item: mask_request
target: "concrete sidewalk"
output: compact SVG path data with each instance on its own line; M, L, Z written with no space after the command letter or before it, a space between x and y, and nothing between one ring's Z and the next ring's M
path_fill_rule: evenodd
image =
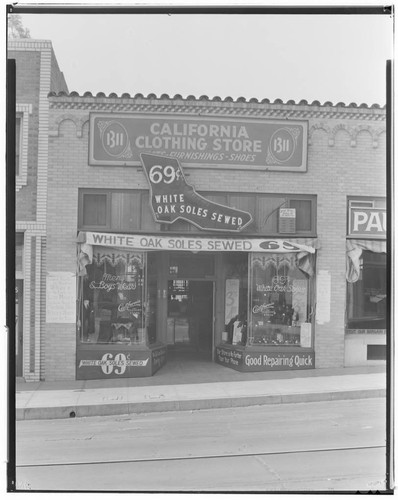
M386 393L386 376L385 367L381 366L358 368L322 369L289 372L239 373L212 363L212 375L206 370L201 374L191 369L184 374L169 371L162 376L140 379L121 379L86 381L28 383L17 382L16 391L16 420L66 418L92 416L128 414L168 411L191 410L257 405L384 397ZM207 381L210 375L217 381Z

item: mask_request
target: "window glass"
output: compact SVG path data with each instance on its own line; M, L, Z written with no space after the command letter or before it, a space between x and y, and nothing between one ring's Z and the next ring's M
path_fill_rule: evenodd
M296 259L296 254L270 254L252 253L250 257L250 276L251 280L250 293L249 324L248 341L249 345L267 345L312 347L311 307L310 282L309 276L299 269Z
M131 191L129 192L113 192L111 196L111 226L114 231L132 231L140 229L141 207L141 199L140 192Z
M95 246L94 251L93 263L86 266L87 274L82 280L80 307L80 319L79 323L80 341L84 343L146 344L146 338L144 264L144 254L138 254L117 252L113 253L111 249L103 249Z
M231 253L224 256L224 263L226 271L225 286L225 324L223 336L223 341L230 344L239 345L246 345L247 339L247 313L248 281L248 253Z
M191 278L195 277L202 278L214 275L214 255L205 253L201 254L188 254L181 252L174 252L170 255L169 266L169 275L178 275Z
M296 231L311 231L311 200L290 200L290 208L296 208Z
M83 226L105 226L107 222L107 194L83 194Z
M348 283L347 298L347 304L348 328L353 329L386 329L386 254L376 253L369 251L363 251L360 264L360 275L358 281L352 283Z

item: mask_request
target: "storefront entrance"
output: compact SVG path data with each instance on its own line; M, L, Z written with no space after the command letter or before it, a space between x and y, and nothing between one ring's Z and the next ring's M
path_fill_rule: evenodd
M188 351L211 355L213 343L213 292L214 286L212 281L206 281L177 279L168 281L167 329L167 341L168 347L176 352L181 351Z

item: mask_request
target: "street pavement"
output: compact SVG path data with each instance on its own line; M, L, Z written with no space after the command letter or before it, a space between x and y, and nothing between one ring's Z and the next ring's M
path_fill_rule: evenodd
M386 398L364 399L268 405L192 411L177 411L67 419L39 420L27 420L16 423L16 486L20 490L105 491L225 491L308 491L382 491L386 489Z
M167 364L153 376L147 378L28 383L17 381L16 388L16 420L54 419L95 416L133 414L170 411L239 407L258 405L325 401L384 397L386 393L386 366L380 366L253 373L241 373L210 362L180 362Z

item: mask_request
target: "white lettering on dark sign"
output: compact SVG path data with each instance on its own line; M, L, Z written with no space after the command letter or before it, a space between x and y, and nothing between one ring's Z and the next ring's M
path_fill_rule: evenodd
M131 360L127 354L127 356L123 353L119 353L114 356L110 353L105 353L101 359L87 360L81 360L79 364L79 368L84 367L101 367L104 374L109 375L114 371L116 375L121 375L125 372L127 367L136 366L146 366L149 360L149 357L145 360Z

